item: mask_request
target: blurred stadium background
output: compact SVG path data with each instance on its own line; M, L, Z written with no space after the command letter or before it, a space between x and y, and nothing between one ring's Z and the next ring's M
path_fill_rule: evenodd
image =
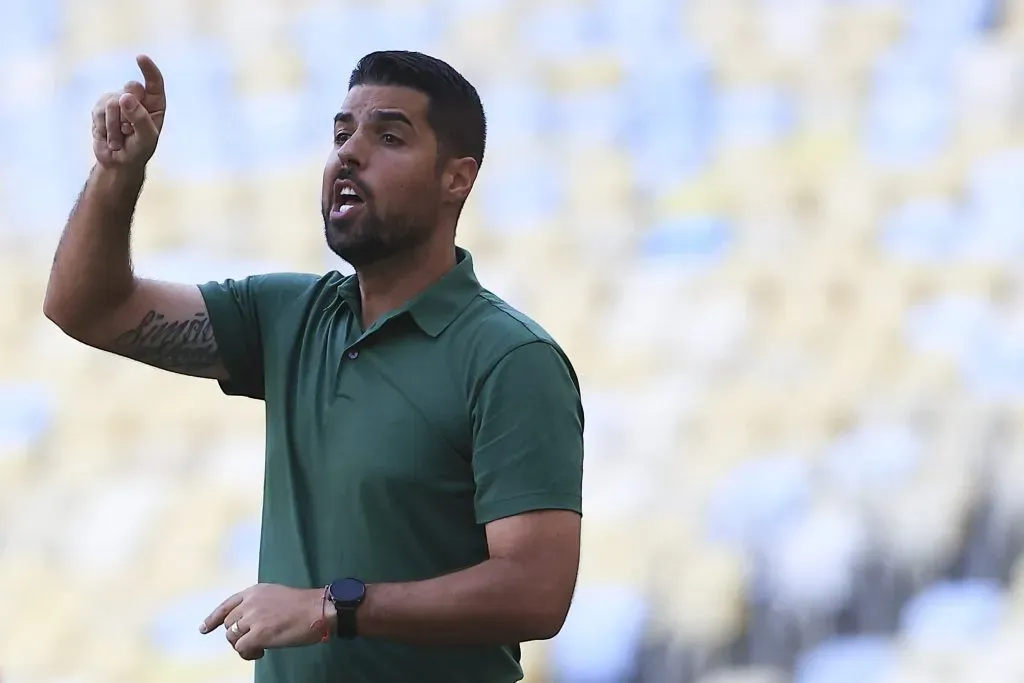
M259 403L222 397L215 384L170 376L88 350L66 339L40 315L42 294L56 237L91 164L88 112L98 95L134 77L136 51L150 53L165 72L171 108L135 226L137 264L143 274L195 282L279 269L320 271L337 266L322 246L318 180L349 71L361 54L380 48L420 49L448 60L478 85L491 121L488 160L459 232L485 283L548 326L570 353L583 380L587 413L586 535L579 591L570 619L556 641L528 644L524 661L530 683L1007 683L1024 680L1024 566L1018 564L1024 504L1024 3L1019 0L266 0L0 0L0 459L0 675L5 683L243 682L252 674L217 637L200 638L196 624L222 597L254 581L262 474L262 416Z

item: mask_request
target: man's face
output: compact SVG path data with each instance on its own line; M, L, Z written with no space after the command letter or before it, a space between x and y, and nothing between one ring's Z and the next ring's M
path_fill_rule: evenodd
M324 171L322 194L322 206L327 244L338 256L358 268L418 247L429 239L438 221L441 199L437 140L427 120L428 99L425 94L405 87L355 86L349 92L335 121L333 147Z

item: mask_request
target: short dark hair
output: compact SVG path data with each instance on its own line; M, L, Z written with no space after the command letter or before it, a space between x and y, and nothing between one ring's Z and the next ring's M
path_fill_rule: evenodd
M419 52L407 51L375 51L361 58L349 77L349 89L359 85L401 86L418 90L429 97L428 120L437 137L441 155L445 157L473 157L481 166L486 142L486 118L480 98L475 88L456 70L444 61Z

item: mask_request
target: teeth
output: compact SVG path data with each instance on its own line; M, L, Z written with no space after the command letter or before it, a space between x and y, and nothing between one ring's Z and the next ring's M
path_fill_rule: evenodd
M340 192L340 196L356 196L356 192L352 188L348 187L343 187Z

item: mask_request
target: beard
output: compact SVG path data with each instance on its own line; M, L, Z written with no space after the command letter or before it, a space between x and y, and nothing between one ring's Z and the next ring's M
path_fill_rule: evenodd
M360 208L360 216L351 219L331 220L329 207L323 209L325 239L330 250L356 269L367 267L400 254L411 252L429 240L434 222L417 220L407 216L402 216L385 219L373 212L371 203L365 203Z

